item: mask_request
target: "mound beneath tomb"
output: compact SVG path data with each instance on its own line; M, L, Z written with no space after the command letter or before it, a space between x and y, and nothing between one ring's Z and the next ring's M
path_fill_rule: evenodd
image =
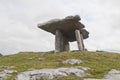
M42 75L43 78L46 74L46 76L51 76L49 77L54 79L52 80L84 80L83 73L85 77L85 75L88 75L87 78L89 80L117 80L117 79L119 80L120 64L119 65L120 58L120 54L111 53L103 52L81 52L77 51L79 52L66 52L55 54L56 53L46 52L21 52L17 54L12 55L2 56L0 58L0 80L13 80L14 78L18 79L17 77L20 75L24 77L25 77L26 74L26 77L30 77L32 76L33 78L37 77L38 79ZM42 71L45 75L43 77ZM6 79L2 79L3 76ZM56 74L56 72L58 73L60 74ZM40 73L37 75L35 74ZM89 75L87 74L91 74Z

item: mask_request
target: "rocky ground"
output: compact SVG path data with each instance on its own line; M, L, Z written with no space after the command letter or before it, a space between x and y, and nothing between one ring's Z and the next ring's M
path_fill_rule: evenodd
M73 75L80 77L86 77L90 75L91 74L86 73L87 70L90 70L90 68L86 67L78 66L74 66L76 67L64 68L48 69L43 69L28 71L23 72L18 74L14 79L15 80L38 80L42 79L49 80L56 78L64 77L68 76ZM101 79L95 79L89 78L83 79L86 80L120 80L120 71L115 69L113 69L109 71L108 74L104 75L105 76ZM11 74L18 72L15 70L6 70L12 68L15 66L0 66L0 68L7 68L5 69L4 70L0 72L0 79L2 80L8 77L9 76L13 75ZM62 64L69 64L73 65L75 64L79 64L83 62L82 60L74 59L70 59L63 61Z
M89 75L90 74L88 74L84 71L90 69L86 67L77 66L77 67L64 68L50 69L42 69L38 70L28 71L21 73L20 74L16 76L15 80L38 80L42 78L49 80L53 79L54 78L58 78L68 76L73 75L81 77L85 77ZM71 64L71 65L83 63L82 62L81 60L73 59L69 59L67 60L62 62L62 64Z
M120 80L120 70L113 69L109 71L108 74L104 75L105 76L101 79L89 79L91 78L87 79L83 79L86 80Z
M12 76L13 73L17 73L17 70L8 70L15 67L13 66L0 66L0 68L4 69L0 71L0 80L5 80L8 76Z
M61 53L57 54L49 53L21 53L13 55L8 56L4 56L0 57L0 80L41 80L39 79L46 80L120 80L120 64L119 59L120 61L120 55L118 54L106 54L102 52L92 53L94 52L73 52L71 53Z

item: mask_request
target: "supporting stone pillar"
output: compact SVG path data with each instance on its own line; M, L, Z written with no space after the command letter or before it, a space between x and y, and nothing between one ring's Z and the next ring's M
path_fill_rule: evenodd
M80 30L75 30L75 34L78 45L78 49L82 51L83 49L83 42L82 37L80 33Z
M64 36L61 32L60 30L56 30L55 41L55 52L60 52L67 51L71 50L69 48L69 43L67 39L66 40L66 36L65 38Z
M85 49L84 43L83 39L83 35L81 34L80 34L81 35L81 39L83 48L84 51Z
M62 51L63 39L62 32L61 34L60 30L56 30L55 41L55 52L61 52Z
M69 45L69 41L64 37L64 51L70 51Z

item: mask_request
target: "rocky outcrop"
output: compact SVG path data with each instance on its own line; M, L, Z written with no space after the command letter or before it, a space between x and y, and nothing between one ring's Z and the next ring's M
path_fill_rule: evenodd
M109 74L107 74L102 78L104 79L83 79L86 80L120 80L120 70L112 69L112 70L107 73Z
M104 76L104 79L111 79L116 80L120 80L120 71L115 69L112 69L112 70L108 72L108 74Z
M15 68L15 66L0 66L0 69L10 69Z
M2 79L3 80L12 74L18 72L15 70L4 70L0 72L0 80Z
M58 78L68 76L73 75L77 76L82 77L88 76L87 72L86 74L85 71L77 68L72 68L74 67L70 68L65 68L51 69L44 69L29 71L23 72L17 75L15 79L13 80L32 80L45 79L50 80L54 78Z
M82 61L77 59L69 59L64 61L61 63L66 64L72 64L70 65L78 64L82 63Z

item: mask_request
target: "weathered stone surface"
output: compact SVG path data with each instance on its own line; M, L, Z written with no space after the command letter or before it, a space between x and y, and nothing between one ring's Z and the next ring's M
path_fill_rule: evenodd
M6 78L6 77L11 75L13 73L18 72L15 70L4 70L0 72L0 78L2 79Z
M38 24L38 27L55 35L56 30L60 30L63 34L68 40L68 41L73 42L71 41L76 41L75 32L76 29L80 30L82 35L83 35L83 36L84 39L88 38L89 34L90 33L86 30L82 28L86 27L80 22L78 21L81 20L79 16L77 15L75 16L69 16L63 19L57 19L51 20L46 23L42 24Z
M0 52L0 56L4 56L1 54Z
M64 45L64 38L62 32L60 30L56 30L55 43L55 52L59 52L63 51Z
M82 51L84 50L83 41L83 36L81 35L79 30L75 30L76 39L78 44L78 48L81 52Z
M71 65L75 64L79 64L83 62L82 61L77 59L69 59L64 61L61 63L66 64L73 64Z
M85 71L90 70L92 69L88 67L79 66L75 66L75 68L81 69Z
M85 39L89 37L89 33L86 29L82 29L80 30L82 35L83 35L83 39Z
M3 72L7 74L17 73L16 72L18 71L14 70L4 70Z
M0 72L0 78L4 78L8 75L6 73L2 72Z
M112 69L112 70L107 73L109 74L107 74L102 78L104 79L83 79L86 80L120 80L120 71L118 70Z
M15 68L15 66L0 66L0 69L8 69Z
M65 38L60 30L56 30L55 41L55 52L69 51L69 43L67 39Z
M88 74L83 71L83 70L75 68L59 68L57 69L44 69L38 70L28 71L18 74L14 80L37 80L43 78L49 80L53 79L54 78L58 78L68 76L73 75L81 77L84 77L88 75Z
M104 76L104 79L109 79L120 80L120 71L113 69L112 70L108 72L108 74Z
M116 80L114 79L83 79L86 80Z

